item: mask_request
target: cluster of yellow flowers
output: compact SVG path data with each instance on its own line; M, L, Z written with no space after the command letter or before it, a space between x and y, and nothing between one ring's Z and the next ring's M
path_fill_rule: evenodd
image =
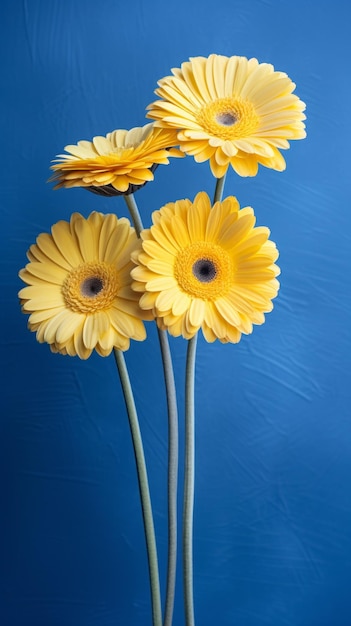
M255 226L255 217L251 206L241 209L235 197L230 196L212 205L206 192L199 192L193 200L184 199L169 203L153 213L151 227L138 234L127 219L94 212L86 219L78 213L72 215L70 222L60 221L52 227L51 234L40 234L27 253L29 263L19 273L26 286L19 293L23 312L30 314L28 325L39 341L48 343L54 352L88 358L94 349L103 356L110 354L113 348L127 351L131 339L140 341L146 338L144 320L155 319L159 327L174 336L193 337L201 328L207 341L238 342L242 334L252 333L252 324L262 324L279 289L276 245L269 239L269 228ZM67 154L58 156L52 168L56 187L83 187L95 193L108 196L131 194L153 179L158 164L169 164L169 158L192 155L197 162L208 161L213 175L218 179L224 177L230 164L240 176L255 176L260 165L280 171L286 167L280 150L289 148L289 140L304 138L304 104L293 92L296 86L285 73L275 71L272 65L243 57L211 54L208 58L198 57L191 59L172 71L173 75L161 79L156 93L160 98L147 107L147 117L155 121L140 128L120 130L66 147Z

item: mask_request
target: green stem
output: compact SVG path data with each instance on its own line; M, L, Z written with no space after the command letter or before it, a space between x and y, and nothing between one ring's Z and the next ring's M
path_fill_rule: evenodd
M176 396L173 368L167 333L165 331L158 329L159 338L163 362L165 383L167 395L168 413L169 420L168 421L168 554L167 577L166 596L164 618L164 626L172 626L175 593L176 575L177 545L177 495L178 473L178 420Z
M194 626L193 577L193 521L194 499L195 461L195 409L194 398L195 376L195 363L197 339L197 333L188 343L186 366L185 405L185 418L186 422L185 431L185 468L184 491L183 522L183 566L184 590L185 622L186 626Z
M133 193L128 195L124 195L124 199L126 203L130 213L136 233L138 237L143 229L143 225L142 220L136 203Z
M213 204L218 201L221 201L223 193L224 186L226 177L225 173L224 176L220 178L217 178L214 196Z
M177 496L178 474L178 416L173 366L171 356L167 332L162 330L158 329L158 336L160 345L163 367L167 401L168 413L168 553L167 576L164 621L163 626L172 626L175 593L177 548ZM138 237L143 229L142 220L133 194L123 196L129 210Z
M159 577L157 553L152 508L144 453L142 439L131 385L123 352L114 348L114 354L120 378L126 406L128 415L135 456L141 501L145 533L147 549L151 592L153 621L153 626L162 626L162 618Z
M193 524L194 502L195 480L195 403L194 399L195 383L195 365L196 355L197 333L188 343L186 366L185 405L185 418L186 422L185 431L185 467L184 490L183 519L183 566L185 621L186 626L195 626L193 588ZM216 184L213 202L214 204L222 199L226 175L216 180Z

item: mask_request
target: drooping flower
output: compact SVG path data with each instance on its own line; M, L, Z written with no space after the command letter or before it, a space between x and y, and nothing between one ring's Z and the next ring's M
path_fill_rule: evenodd
M130 339L142 341L146 336L137 294L131 288L130 270L134 266L130 259L131 253L139 241L127 218L118 219L115 215L92 212L87 219L78 213L72 214L70 222L60 221L53 226L50 233L41 233L26 254L30 262L19 273L20 278L28 285L19 291L22 311L29 314L28 328L36 333L37 341L49 343L51 351L87 359L94 349L102 356L108 356L114 347L123 351L129 349Z
M304 114L305 104L293 93L295 86L286 73L275 71L271 64L259 63L256 59L237 56L228 57L212 53L208 58L196 57L182 63L181 68L172 69L173 75L161 79L155 92L161 99L149 104L147 117L154 119L156 126L178 130L178 139L181 150L194 157L197 162L209 161L213 175L219 178L226 174L229 163L240 176L253 176L257 174L259 164L282 172L286 165L280 150L289 148L289 140L305 138Z
M92 141L79 141L77 145L69 145L64 148L69 154L58 155L51 167L54 173L50 180L56 182L55 189L62 187L84 187L95 193L108 196L119 195L128 195L154 179L154 171L159 164L168 164L170 156L177 157L185 155L176 148L177 142L176 132L172 129L160 129L149 123L142 127L135 127L130 130L118 129L104 136L94 137Z
M223 343L239 341L242 333L247 334L252 332L254 324L262 324L265 320L264 313L271 311L273 307L271 300L276 297L279 287L276 277L280 270L275 264L278 254L275 244L269 240L270 230L265 227L255 227L255 217L252 207L240 208L236 198L229 197L211 207L210 199L205 192L199 192L193 202L187 199L168 204L152 214L153 224L150 229L142 231L142 249L134 252L132 257L137 266L131 272L135 282L131 286L141 295L139 303L142 309L153 312L161 329L167 329L172 336L182 336L189 339L201 328L207 341L212 342L217 338Z

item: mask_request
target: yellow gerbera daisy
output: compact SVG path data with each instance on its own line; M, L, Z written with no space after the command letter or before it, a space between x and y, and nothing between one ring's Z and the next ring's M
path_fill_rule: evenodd
M176 133L173 129L164 129L156 128L150 123L142 127L136 127L129 130L118 129L104 136L94 137L92 141L79 141L77 145L69 145L64 148L69 154L58 155L51 168L55 172L50 180L57 182L55 189L62 187L83 187L102 195L113 195L130 194L154 179L154 171L159 164L168 164L170 156L178 157L185 155L174 147L178 143Z
M210 200L206 192L200 192L195 198L193 203L187 199L168 204L153 213L153 227L142 232L142 249L135 250L132 257L137 266L131 273L134 280L133 289L142 294L139 303L142 309L152 311L162 329L168 329L171 335L184 337L190 339L201 328L207 341L212 342L217 338L222 342L239 342L242 333L247 334L252 333L252 324L261 324L265 321L264 313L273 310L272 299L277 295L279 284L276 278L280 270L274 263L279 255L274 243L268 240L270 232L266 227L255 227L255 216L251 207L240 209L237 199L232 196L214 204L212 210Z
M77 212L71 216L70 222L61 221L52 226L51 234L41 233L27 253L30 262L19 273L20 278L28 285L20 290L19 295L23 312L30 314L28 326L31 331L36 331L37 341L49 343L52 351L73 356L77 355L82 359L88 358L94 349L102 356L108 356L114 347L124 351L129 348L131 338L142 342L146 335L137 295L131 288L130 270L133 265L129 257L139 241L127 218L118 219L115 215L94 212L86 219Z
M159 88L154 92L162 99L149 104L147 117L153 118L157 127L178 129L178 139L181 150L193 156L198 163L209 160L213 175L219 178L225 174L230 163L239 176L253 176L257 174L258 164L280 171L286 169L285 161L279 150L289 148L289 140L305 138L304 113L305 105L293 92L296 86L285 73L276 71L272 65L238 56L229 57L212 54L208 58L196 57L172 70L174 76L165 77L158 82Z

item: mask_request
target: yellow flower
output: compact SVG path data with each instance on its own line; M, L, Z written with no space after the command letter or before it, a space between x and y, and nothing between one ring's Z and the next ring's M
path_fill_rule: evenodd
M258 164L280 171L286 169L285 161L279 150L289 148L289 140L305 138L304 113L305 105L293 92L296 86L285 73L275 71L272 65L238 56L229 57L212 54L208 58L196 57L172 70L174 76L165 77L158 82L159 87L155 92L161 99L149 104L147 117L155 119L155 126L178 130L179 147L186 153L193 156L198 163L209 160L213 175L219 179L225 174L230 164L240 176L253 176L257 174Z
M136 127L129 130L116 130L106 135L94 137L92 142L88 141L79 141L77 145L69 145L64 148L69 154L58 155L53 166L54 173L50 180L56 182L55 189L62 187L83 187L101 195L114 195L129 194L135 191L154 178L153 172L159 164L168 164L170 156L184 156L184 154L174 147L178 143L175 130L155 128L151 122L142 127Z
M146 335L137 295L131 288L130 270L133 265L129 257L139 241L127 218L118 219L115 215L94 212L86 219L78 213L73 214L69 222L61 221L52 226L51 234L41 233L27 253L30 262L19 273L20 278L28 285L20 290L19 295L23 312L30 314L28 326L31 331L36 331L37 341L48 343L52 351L72 356L77 355L82 359L88 358L94 349L102 356L108 356L114 347L124 351L129 348L131 338L142 342Z
M153 224L150 229L142 231L142 249L133 251L132 257L137 266L131 272L135 282L131 286L142 295L139 303L142 309L152 311L161 329L167 329L173 337L181 335L189 340L201 328L207 341L212 342L217 338L222 342L238 342L243 334L252 333L252 324L261 324L265 321L264 313L273 310L272 299L277 295L279 284L276 278L280 270L274 263L279 255L275 244L268 239L270 232L266 227L255 227L255 217L251 206L240 210L237 198L229 197L211 207L210 199L205 192L199 192L193 202L187 199L168 204L152 214Z

